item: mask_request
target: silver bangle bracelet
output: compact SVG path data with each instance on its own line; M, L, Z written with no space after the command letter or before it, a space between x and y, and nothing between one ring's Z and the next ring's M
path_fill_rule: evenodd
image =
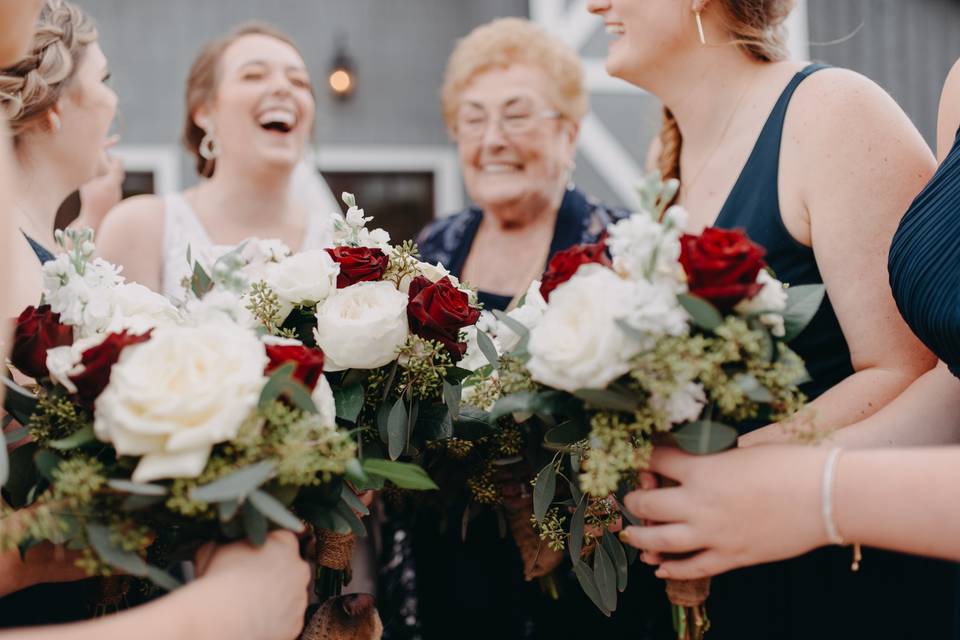
M830 451L824 466L822 484L822 517L828 540L831 544L842 546L846 545L836 526L833 510L834 480L838 460L842 452L842 448L835 448Z

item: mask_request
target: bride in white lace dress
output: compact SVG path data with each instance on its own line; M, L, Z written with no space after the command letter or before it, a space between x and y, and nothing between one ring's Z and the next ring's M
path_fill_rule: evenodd
M186 258L187 250L202 262L209 262L247 239L278 239L294 252L324 247L330 240L329 214L337 205L319 183L312 184L313 195L302 193L303 182L310 183L308 166L301 162L313 127L315 102L307 69L300 53L286 35L264 25L247 25L207 45L194 62L187 83L187 116L183 141L196 158L200 184L185 191L164 196L141 196L124 201L108 215L99 232L98 247L104 258L124 266L124 276L178 300L183 297L182 281L191 272ZM304 180L291 181L298 170Z

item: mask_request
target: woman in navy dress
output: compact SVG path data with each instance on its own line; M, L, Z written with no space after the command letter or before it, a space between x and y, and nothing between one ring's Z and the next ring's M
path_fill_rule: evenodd
M767 261L780 279L794 285L825 283L828 295L809 327L791 345L807 364L812 380L805 386L817 431L828 432L843 428L881 409L935 363L899 316L885 278L885 255L901 214L933 172L933 157L907 117L877 85L851 72L787 60L782 26L794 3L790 0L589 0L590 9L603 18L612 37L606 63L608 72L657 95L665 105L664 129L651 154L652 165L682 182L678 201L690 211L690 231L695 233L707 226L740 227L767 250ZM948 605L954 584L952 567L869 549L859 573L851 573L849 552L830 548L796 560L729 573L714 580L709 606L713 640L764 638L946 637L951 624ZM742 424L741 446L769 443L791 437L778 425ZM937 585L919 594L916 583ZM917 617L919 608L935 613Z

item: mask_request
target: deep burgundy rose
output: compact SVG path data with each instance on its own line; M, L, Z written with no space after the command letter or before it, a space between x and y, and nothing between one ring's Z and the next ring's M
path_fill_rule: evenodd
M314 389L323 371L324 361L324 355L321 350L298 345L266 345L266 353L270 361L265 371L268 375L284 365L293 362L296 366L293 376L310 389Z
M379 248L356 247L338 247L325 249L329 254L340 266L340 270L337 280L337 288L344 288L360 282L380 280L388 267L389 259L385 253Z
M460 360L466 352L467 345L459 340L460 330L477 322L481 312L469 305L469 296L454 286L447 276L433 283L426 277L418 276L411 282L408 294L409 300L407 311L411 331L422 338L438 341L448 349L455 362Z
M117 363L123 350L129 346L145 342L150 339L151 331L141 335L135 335L124 331L120 333L111 333L98 345L84 351L81 358L82 372L69 378L77 388L77 395L81 401L88 406L92 407L96 399L108 385L113 365Z
M46 364L47 351L56 347L72 345L73 341L73 328L59 322L59 314L51 312L49 304L37 308L30 306L21 313L17 320L11 355L11 361L16 368L24 374L37 380L49 374Z
M593 263L611 267L611 263L606 251L605 243L600 243L577 245L556 253L551 260L546 271L542 276L540 290L542 296L548 301L551 293L556 287L570 279L582 265Z
M680 261L687 275L690 294L709 301L722 311L728 312L741 301L756 296L763 286L757 283L757 275L766 265L763 259L766 250L750 240L742 229L726 230L707 227L700 236L686 234L681 237L681 252Z

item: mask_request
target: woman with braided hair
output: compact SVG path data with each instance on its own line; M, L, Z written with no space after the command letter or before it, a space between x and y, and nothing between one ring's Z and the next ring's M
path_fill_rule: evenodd
M103 157L103 141L115 108L116 96L102 84L106 62L96 42L96 32L87 16L71 4L57 0L0 0L0 113L10 116L14 153L7 147L6 118L0 117L0 242L6 243L0 254L0 298L5 316L18 312L17 304L35 304L39 295L38 261L17 227L49 244L58 200L92 177ZM21 557L18 551L0 553L0 639L35 640L118 640L135 636L146 640L248 638L287 640L296 637L301 629L309 570L300 557L297 539L288 532L273 532L263 547L255 550L244 543L204 548L206 570L196 581L172 594L137 609L91 621L56 627L23 628L19 625L78 620L90 616L82 584L47 584L75 580L83 575L73 564L73 556L48 544L38 545ZM8 633L1 629L17 626Z
M658 96L665 106L664 128L650 152L651 167L682 181L678 199L690 212L690 233L708 226L740 227L767 250L767 262L781 280L795 285L824 283L828 294L810 325L790 345L808 364L811 381L805 386L814 430L825 434L875 414L936 363L899 315L886 278L886 254L902 213L934 172L934 159L924 141L897 104L874 83L852 72L788 59L783 26L795 0L589 0L589 11L603 18L610 37L606 71ZM947 564L867 549L859 572L852 574L849 551L832 547L790 561L737 571L714 579L709 603L712 640L763 638L792 639L949 637L955 569ZM789 428L740 423L741 447L791 438Z

